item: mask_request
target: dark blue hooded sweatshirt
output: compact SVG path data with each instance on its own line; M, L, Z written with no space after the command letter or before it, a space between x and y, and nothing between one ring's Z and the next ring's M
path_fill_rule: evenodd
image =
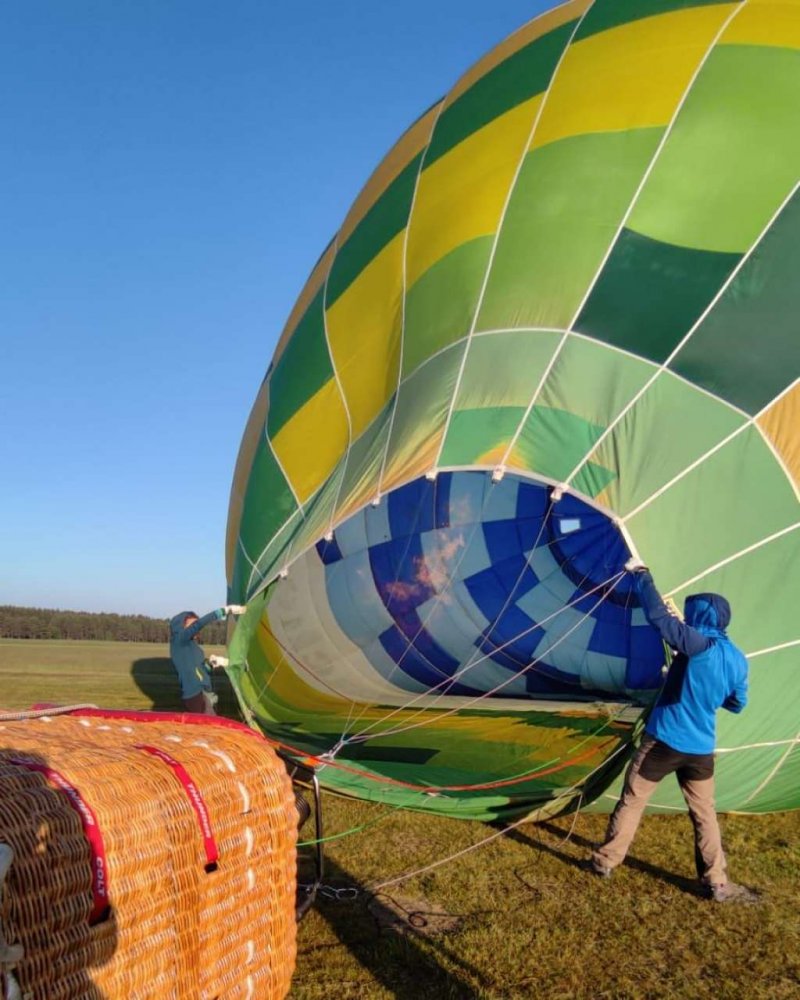
M645 571L636 574L637 588L646 616L670 647L677 651L669 671L665 685L645 727L647 733L679 752L694 754L713 754L716 743L716 712L721 707L737 714L745 707L747 700L748 664L745 656L728 637L725 630L731 618L730 606L724 596L708 593L690 596L685 601L683 622L669 611L657 590L650 574Z
M184 611L174 616L170 622L170 655L181 683L181 696L185 700L212 688L211 681L203 650L200 645L192 640L205 625L225 617L225 609L216 609L198 620L188 627L184 627L185 619L195 613L190 611Z

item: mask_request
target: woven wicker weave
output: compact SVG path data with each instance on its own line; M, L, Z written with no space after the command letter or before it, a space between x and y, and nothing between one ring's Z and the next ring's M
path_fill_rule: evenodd
M296 812L293 791L282 764L265 742L243 728L150 715L142 719L64 716L0 724L0 843L10 844L16 854L6 881L0 916L6 940L24 945L24 956L14 972L23 994L41 1000L84 998L251 998L265 1000L286 996L295 961ZM93 925L93 855L77 807L49 776L33 768L44 765L73 785L96 818L106 854L110 912ZM218 855L216 868L209 864L200 815L172 765L141 746L163 751L183 768L204 801Z

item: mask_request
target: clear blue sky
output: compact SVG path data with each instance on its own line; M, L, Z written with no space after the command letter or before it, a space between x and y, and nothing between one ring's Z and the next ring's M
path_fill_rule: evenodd
M166 615L189 606L202 612L225 601L224 536L231 476L245 420L287 314L316 259L375 165L399 134L493 44L552 3L547 0L405 0L314 0L304 3L249 0L11 0L4 4L0 51L3 151L0 161L0 603Z

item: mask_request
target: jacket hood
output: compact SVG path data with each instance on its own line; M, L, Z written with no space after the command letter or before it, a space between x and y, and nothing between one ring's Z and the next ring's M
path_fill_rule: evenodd
M198 617L194 611L187 610L179 613L170 620L170 633L172 637L180 633L184 627L185 619L189 616Z
M723 596L712 593L703 593L687 597L684 606L684 617L686 624L706 634L723 633L731 620L731 611L729 603Z

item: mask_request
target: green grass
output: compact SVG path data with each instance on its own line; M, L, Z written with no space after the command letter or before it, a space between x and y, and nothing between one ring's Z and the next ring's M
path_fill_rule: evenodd
M646 816L627 864L608 882L593 878L579 866L604 829L605 817L584 815L524 826L456 861L388 889L389 897L363 894L353 901L321 901L300 926L292 1000L379 998L541 998L547 1000L798 1000L800 991L800 812L761 817L723 816L722 823L732 877L762 891L762 902L754 906L714 906L694 893L691 829L686 816ZM0 704L13 709L41 700L90 701L110 707L178 708L177 684L164 648L153 645L0 641ZM428 864L480 841L495 831L482 825L389 810L376 805L325 796L325 817L329 836L364 823L375 823L362 833L329 843L327 882L335 886L363 886ZM419 932L402 933L386 928L386 914L403 908L433 911ZM450 931L437 933L447 922L443 914L454 917ZM236 715L228 692L222 702Z

